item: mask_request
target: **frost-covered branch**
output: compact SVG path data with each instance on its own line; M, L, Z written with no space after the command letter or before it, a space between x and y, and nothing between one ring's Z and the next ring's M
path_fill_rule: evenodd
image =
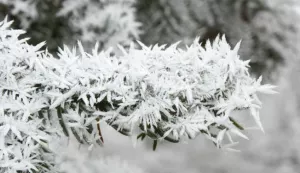
M204 135L219 147L224 148L235 144L231 137L232 134L247 138L243 133L243 124L237 123L231 115L234 110L248 109L259 127L263 130L259 117L259 110L261 103L257 96L258 91L269 94L275 93L272 85L261 85L261 77L257 80L251 77L248 72L248 61L241 61L238 56L239 42L232 50L224 36L216 38L213 43L207 42L203 48L196 38L193 44L183 49L177 48L178 42L168 47L155 45L149 47L140 42L138 50L132 44L127 51L121 46L119 47L123 54L119 56L111 54L111 50L100 51L97 43L91 54L86 52L80 42L77 47L70 49L66 46L58 51L58 60L46 51L40 50L44 43L34 46L27 44L26 39L19 41L18 36L25 32L18 30L9 30L11 22L3 21L0 25L0 90L1 96L0 103L0 148L1 168L10 171L23 170L45 172L54 166L51 153L48 149L49 140L54 136L69 136L71 132L80 143L93 145L104 143L100 128L99 122L104 121L123 134L130 135L135 139L149 137L154 141L153 149L155 149L158 141L165 140L172 142L179 142L188 138L193 139L199 134ZM230 143L224 145L225 135Z
M46 116L44 117L43 112L47 106L47 100L35 85L39 79L44 78L33 65L36 60L42 55L39 51L41 45L33 46L27 44L25 39L19 41L18 36L25 32L18 30L8 30L12 22L3 21L0 24L0 91L1 94L0 101L0 172L15 172L20 171L45 172L53 168L53 156L49 150L48 145L51 135L55 135L58 132L50 125L50 121Z

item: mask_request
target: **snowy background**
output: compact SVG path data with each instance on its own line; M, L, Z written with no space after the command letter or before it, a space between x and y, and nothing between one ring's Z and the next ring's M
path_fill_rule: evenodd
M101 125L105 143L103 147L96 146L92 151L88 151L87 146L79 146L76 140L61 141L59 148L63 154L59 161L63 170L67 172L102 172L106 164L117 169L110 172L119 172L119 168L125 171L129 167L127 172L168 173L254 173L297 173L300 169L300 118L299 113L300 105L300 80L299 76L300 36L300 2L291 0L171 0L132 0L128 1L122 0L113 1L109 0L24 0L0 0L0 14L1 20L8 14L9 18L15 20L14 27L25 29L28 33L25 37L31 37L31 43L35 44L45 40L50 51L55 52L57 47L63 44L72 45L78 39L82 40L87 49L98 40L105 49L118 44L127 45L133 40L140 40L148 45L158 43L172 43L182 39L182 45L191 43L196 36L200 36L202 41L215 38L219 33L226 34L228 41L234 45L242 38L240 53L242 59L251 59L252 75L264 75L264 81L278 86L277 90L280 94L262 97L263 105L261 112L261 119L266 133L253 130L246 131L251 141L241 140L237 148L242 151L238 153L220 151L205 138L199 137L186 143L177 144L159 143L157 150L152 152L152 141L139 143L134 148L130 138L124 136L104 124ZM107 157L107 163L99 162L99 158ZM127 162L121 165L114 164L119 160ZM242 119L245 112L237 112ZM251 119L247 120L251 124Z

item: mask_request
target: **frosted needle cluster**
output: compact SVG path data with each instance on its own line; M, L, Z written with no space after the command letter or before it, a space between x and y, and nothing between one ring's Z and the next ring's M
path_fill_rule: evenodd
M260 92L272 95L274 86L261 84L262 78L254 79L248 74L249 61L242 61L238 56L239 43L232 49L224 37L217 37L211 44L208 40L204 47L198 42L199 38L195 39L194 43L184 49L178 48L178 42L169 46L163 45L147 46L140 42L138 49L132 44L128 50L118 46L123 55L115 55L111 49L99 51L97 43L91 54L86 52L79 41L78 46L73 48L63 47L55 56L42 49L44 42L35 46L27 44L27 39L17 38L25 31L8 29L12 23L5 20L0 25L0 149L1 167L7 171L26 170L44 172L54 169L53 156L49 146L49 142L53 136L65 136L74 135L80 143L92 145L97 143L102 144L105 139L105 132L102 137L99 122L106 122L122 134L131 136L135 139L150 137L154 142L153 148L155 149L158 141L163 140L171 142L179 142L188 138L193 139L200 133L212 141L217 147L221 148L236 143L231 139L232 134L247 138L243 133L243 124L239 124L232 116L233 111L244 109L249 110L258 127L263 129L259 116L259 110L261 103L256 94ZM226 136L229 142L223 145Z

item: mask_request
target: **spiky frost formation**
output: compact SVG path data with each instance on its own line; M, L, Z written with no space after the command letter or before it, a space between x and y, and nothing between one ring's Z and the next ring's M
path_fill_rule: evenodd
M101 145L103 141L99 121L105 121L117 130L126 135L132 135L135 139L149 137L154 140L153 150L159 141L164 139L171 142L178 142L186 138L192 138L201 133L210 139L219 147L227 148L222 143L225 134L229 138L229 146L235 144L231 138L231 134L236 134L242 137L248 138L240 132L244 128L231 117L232 112L239 109L249 109L258 126L262 129L258 111L261 104L256 94L260 92L271 94L274 86L260 84L261 78L257 80L252 78L248 73L248 61L240 60L238 54L239 44L232 50L224 38L217 37L211 45L208 41L204 49L197 41L198 37L193 44L185 49L179 49L176 43L168 47L155 45L148 47L140 43L141 49L137 49L132 46L127 51L120 46L123 56L112 55L110 50L98 52L99 45L97 44L91 54L85 53L81 43L77 43L79 51L65 47L58 52L59 59L55 58L46 51L39 51L43 43L36 46L27 45L26 40L18 40L18 36L24 31L7 29L12 22L3 21L0 26L1 37L0 44L0 65L1 117L0 128L1 146L0 154L4 161L1 167L8 171L23 170L45 172L53 166L51 159L52 155L47 151L49 138L55 136L68 136L71 132L80 143L93 145L97 143ZM62 130L57 129L59 124Z
M0 91L1 94L0 99L0 172L10 173L20 171L29 171L48 172L48 169L52 169L53 165L52 161L53 157L48 148L48 144L50 137L56 133L54 128L49 128L50 123L49 119L41 117L40 113L43 112L48 105L47 100L35 85L38 81L45 80L43 72L35 66L38 59L42 57L41 52L38 51L43 44L33 46L26 44L26 39L21 40L17 39L19 35L24 33L24 31L18 30L10 30L8 29L12 22L3 21L0 24Z
M155 140L162 139L166 139L173 142L178 142L182 137L186 136L193 139L197 134L202 133L219 146L225 133L230 139L230 134L234 133L245 138L248 138L239 131L244 129L229 115L235 110L242 109L249 109L258 126L262 129L258 113L261 104L257 96L257 92L273 93L271 85L260 85L261 79L252 79L248 72L248 65L249 61L244 61L240 60L238 55L239 43L232 51L224 36L222 39L217 38L212 45L208 42L204 48L196 41L185 50L176 48L178 44L174 44L169 47L159 46L148 47L140 43L142 50L131 47L128 52L124 51L124 55L118 58L111 57L110 66L103 62L95 65L101 69L109 67L110 73L104 81L109 81L101 84L102 91L89 95L91 99L98 93L102 103L106 100L107 104L107 110L103 111L96 111L93 115L99 115L113 124L116 124L120 129L128 127L134 132L138 129L143 131L139 137L147 135ZM85 52L82 57L86 57ZM90 102L86 101L86 106Z

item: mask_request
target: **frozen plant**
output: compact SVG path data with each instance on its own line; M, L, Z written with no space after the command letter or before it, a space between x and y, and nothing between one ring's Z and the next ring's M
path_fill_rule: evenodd
M79 41L77 48L70 49L66 46L58 51L59 60L46 51L40 49L44 43L33 46L27 44L26 39L18 40L19 35L25 33L20 30L9 30L11 23L4 20L0 25L0 142L0 169L8 172L25 171L32 172L54 172L57 168L53 162L55 155L48 146L51 138L69 136L71 132L80 143L93 146L104 142L99 123L105 121L122 134L132 136L135 140L148 137L154 140L153 147L155 151L158 141L165 140L171 142L179 142L188 138L193 139L199 134L203 134L219 148L229 149L236 143L232 139L232 134L247 138L241 131L245 128L239 123L230 115L234 110L248 109L259 127L263 129L259 117L259 110L261 103L257 96L258 92L270 94L274 93L272 85L261 85L261 77L257 80L251 77L248 72L248 61L241 61L238 56L239 42L232 50L224 37L216 38L212 44L208 40L203 48L196 38L193 44L183 49L177 48L178 42L168 47L155 45L149 47L139 42L140 48L135 48L132 44L127 51L121 46L122 55L111 54L111 49L98 52L99 44L95 45L92 53L86 53ZM228 143L224 144L225 135L228 139Z
M9 28L12 22L4 21L0 22L0 67L0 91L1 95L0 100L0 173L33 172L44 173L65 171L57 165L58 160L62 160L67 159L65 155L57 155L58 153L50 147L57 138L62 136L62 132L59 128L59 119L53 116L56 112L48 109L49 105L49 101L39 86L39 82L49 82L44 73L46 72L38 60L52 56L45 51L38 50L44 45L44 43L34 46L27 44L26 39L20 40L18 38L20 34L26 33L21 30L10 30ZM123 168L117 172L142 172L139 169L113 158L102 158L97 161L105 172L111 172L115 171L119 168ZM94 160L90 169L96 169L96 161ZM67 165L73 164L71 162L67 162Z
M41 52L39 50L43 43L36 46L28 45L26 42L27 39L19 40L17 37L25 31L17 30L8 30L12 22L2 21L0 25L0 91L1 95L0 100L0 173L7 173L30 170L30 172L47 172L47 170L53 168L53 156L49 150L47 144L51 138L51 136L56 134L55 128L49 126L51 121L44 119L42 119L39 114L47 105L47 101L43 94L34 87L35 83L44 76L40 75L33 66L35 61L42 56ZM32 84L30 84L27 77L30 77Z

